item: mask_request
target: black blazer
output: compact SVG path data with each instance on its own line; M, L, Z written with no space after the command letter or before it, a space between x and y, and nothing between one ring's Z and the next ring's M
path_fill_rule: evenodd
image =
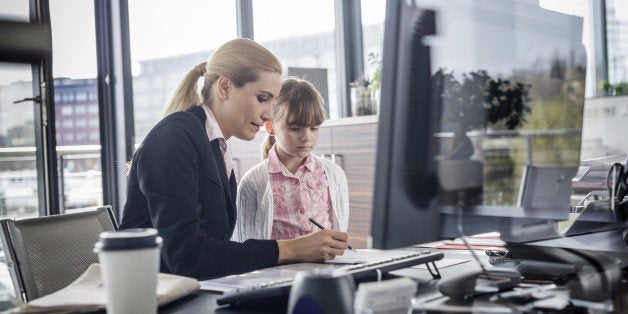
M163 239L163 246L161 250L161 272L170 273L193 277L202 280L276 265L279 253L276 240L248 240L242 243L230 241L236 218L236 182L232 171L231 180L227 179L224 160L217 140L209 141L205 129L206 114L200 106L195 106L186 112L173 113L158 123L149 133L134 155L128 179L127 197L120 229L155 227Z

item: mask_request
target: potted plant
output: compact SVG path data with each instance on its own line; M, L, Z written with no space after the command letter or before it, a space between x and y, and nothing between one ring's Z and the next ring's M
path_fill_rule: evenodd
M369 82L368 78L361 77L356 80L350 83L351 99L351 103L352 115L355 116L369 115L376 114L376 110L375 105L372 98L372 93L370 81Z
M463 150L459 152L450 152L444 157L451 159L468 159L474 154L468 152L469 148L456 148L460 145L469 145L470 141L466 135L467 131L485 129L489 126L496 128L513 130L523 125L526 121L526 117L531 111L529 104L529 86L522 83L513 83L507 80L491 78L486 71L482 70L463 74L461 80L456 79L452 72L448 72L444 69L440 69L432 76L435 94L441 96L434 98L441 102L439 107L446 108L440 115L442 115L439 120L448 122L442 126L442 131L455 132L453 150Z
M352 115L355 116L370 115L377 114L378 110L381 73L381 68L382 62L378 55L374 53L369 53L368 60L370 64L376 67L370 79L366 76L362 76L350 83L352 110Z

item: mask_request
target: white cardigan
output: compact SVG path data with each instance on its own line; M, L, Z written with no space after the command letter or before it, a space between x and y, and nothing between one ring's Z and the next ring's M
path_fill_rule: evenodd
M256 239L271 239L274 212L273 207L273 198L267 166L267 159L252 168L243 176L239 184L237 194L237 218L232 240L241 242L251 238ZM347 231L349 214L349 204L347 180L344 171L332 161L318 156L311 155L316 158L322 167L327 177L329 193L333 210L333 226L337 226L342 231Z

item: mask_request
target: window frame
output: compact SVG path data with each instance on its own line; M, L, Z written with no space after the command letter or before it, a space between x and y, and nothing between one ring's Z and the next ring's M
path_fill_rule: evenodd
M29 0L29 22L19 22L0 19L0 27L3 31L4 35L0 41L0 61L17 63L30 64L32 73L33 93L32 101L34 108L35 144L37 149L35 150L38 197L38 212L39 216L59 214L60 210L60 195L56 148L54 96L52 73L52 40L48 0ZM29 38L25 42L24 38Z
M134 151L133 90L131 69L128 6L128 0L108 1L102 1L94 0L95 20L96 25L97 65L98 69L97 80L101 153L102 184L103 190L103 203L113 205L114 215L121 219L122 209L126 200L126 170L120 164L130 160Z

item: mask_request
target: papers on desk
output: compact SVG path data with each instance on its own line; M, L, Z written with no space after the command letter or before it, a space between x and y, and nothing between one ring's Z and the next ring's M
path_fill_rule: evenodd
M506 243L500 238L500 234L496 232L492 232L490 233L486 233L465 237L470 246L475 250L497 249L495 250L505 249ZM443 249L464 250L468 250L461 238L458 238L454 240L448 240L426 244L420 245L419 246L432 248L435 249Z
M494 239L476 238L468 237L467 241L471 247L475 250L481 250L491 248L504 248L505 242L500 239ZM449 240L443 241L441 245L434 248L449 249L462 249L466 250L467 248L464 243L461 239L457 239L453 240Z
M101 276L100 264L91 264L83 274L68 286L56 292L31 301L26 304L11 310L7 313L42 313L61 312L65 313L78 312L84 313L85 312L95 311L106 307L106 293L103 287ZM196 279L175 275L158 273L157 299L158 305L163 305L187 295L196 292L199 288L199 284Z

